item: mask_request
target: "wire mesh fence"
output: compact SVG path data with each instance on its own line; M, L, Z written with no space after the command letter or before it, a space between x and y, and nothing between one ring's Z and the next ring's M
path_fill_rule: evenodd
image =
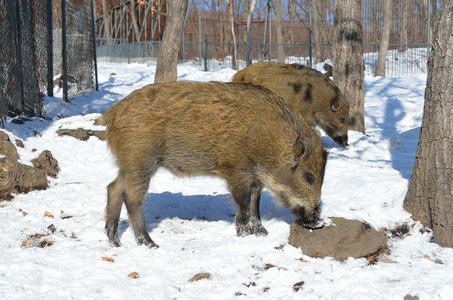
M54 84L59 85L62 81L64 92L67 96L63 99L68 100L85 92L93 90L94 45L92 31L93 19L90 9L90 0L44 0L40 1L20 0L0 0L0 124L10 114L36 115L40 117L45 117L45 113L42 103L44 95L53 96ZM65 13L69 18L63 22L62 17ZM70 50L63 54L64 47ZM64 13L61 9L67 4Z
M276 44L277 35L275 10L272 6L273 1L262 1L257 4L252 24L253 32L252 61L275 61L278 46L283 46L287 62L296 62L308 65L326 61L333 61L334 52L333 45L334 35L333 12L334 5L332 0L300 0L292 9L289 5L281 10L288 13L283 18L284 43ZM400 1L392 1L391 30L386 66L386 76L391 77L403 76L422 72L426 72L427 59L439 1L431 0L404 0ZM182 49L179 56L181 62L189 61L205 70L213 70L232 66L234 56L231 32L229 22L231 14L226 11L226 2L204 2L197 0L190 2L184 29ZM106 39L104 18L100 13L97 21L98 40L98 48L100 52L100 61L121 62L143 62L156 60L159 41L149 41L143 34L139 43L131 43L132 27L128 11L125 7L134 1L126 2L116 1L107 14L111 23L111 40ZM363 47L366 75L374 75L382 28L383 17L382 8L383 0L362 0L362 15ZM244 17L247 12L245 5L238 4L234 10L234 30L236 34L238 67L241 68L245 60L246 46L244 42L246 35L246 24ZM319 44L315 45L312 33L313 5L317 5ZM142 9L156 5L156 1L147 0L141 1L135 0L138 5L144 5ZM140 22L142 33L150 29L146 25L157 24L157 18L152 22ZM121 27L122 39L116 38ZM156 12L158 5L152 11Z

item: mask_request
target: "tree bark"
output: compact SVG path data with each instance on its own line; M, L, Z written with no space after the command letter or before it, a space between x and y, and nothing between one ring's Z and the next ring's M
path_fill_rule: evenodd
M453 83L451 76L453 69L453 0L443 0L439 14L433 47L429 57L427 86L425 92L425 102L418 146L410 184L404 202L404 208L412 214L413 219L419 221L425 226L433 230L433 241L442 246L453 247L453 172L452 168L453 162Z
M234 0L225 0L228 4L228 15L230 22L230 28L232 36L233 41L233 45L232 68L233 70L237 70L237 47L235 31L234 22Z
M349 129L365 133L364 114L364 69L361 18L361 0L334 0L334 19L335 35L334 50L335 52L333 66L333 77L336 84L349 101Z
M131 0L130 3L131 3L131 7L130 8L124 0L121 0L121 3L126 9L129 13L131 17L131 21L134 29L135 39L136 43L140 41L140 31L135 13L135 0Z
M106 0L102 0L102 6L104 25L104 31L106 42L107 45L111 44L112 40L111 39L111 32L110 27L111 29L110 19L108 13L107 5L106 4Z
M188 6L188 0L172 0L170 3L171 5L167 14L166 24L157 60L155 79L154 83L172 82L177 81L177 67L179 51L182 39L183 25L185 16Z
M320 39L318 21L318 0L312 0L312 19L313 23L312 26L313 34L313 38L315 46L315 64L323 61L323 59L321 55L320 43Z
M402 0L402 21L401 38L401 42L403 45L401 49L404 53L407 49L407 46L404 45L408 44L408 2L411 0Z
M247 39L246 60L246 64L247 66L251 64L252 64L251 54L252 50L252 46L253 28L252 19L253 21L253 15L255 8L256 4L256 0L251 0L251 2L247 15Z
M385 77L385 70L386 58L389 44L391 25L391 13L393 0L383 0L383 26L381 34L380 42L379 46L378 59L376 65L374 77L379 76Z
M283 40L282 21L281 0L274 0L275 2L276 17L277 29L276 33L277 37L277 44L282 44L283 44ZM277 62L280 63L285 63L285 59L284 46L280 45L278 45L277 48Z

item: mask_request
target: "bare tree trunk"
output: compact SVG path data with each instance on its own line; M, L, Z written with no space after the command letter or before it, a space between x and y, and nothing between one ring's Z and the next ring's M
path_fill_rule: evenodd
M382 9L383 11L383 25L379 47L378 57L374 76L380 76L385 77L385 70L386 58L389 44L391 25L391 13L393 0L384 0Z
M107 45L111 44L112 40L111 39L111 27L110 20L106 3L106 0L102 0L102 7L104 24L104 28L105 38L107 39L106 43Z
M283 39L282 22L281 1L282 0L274 0L275 4L276 14L277 32L276 30L277 38L277 44L278 44L283 44ZM280 45L278 45L277 48L277 62L280 63L285 63L285 59L284 46Z
M405 46L402 46L402 50L403 52L407 50L407 46L404 45L408 44L408 2L411 0L402 0L403 3L401 4L402 6L402 20L401 39L401 43Z
M453 141L452 137L453 127L453 98L452 94L453 84L451 77L453 70L453 55L451 51L453 47L453 0L443 0L439 14L433 47L429 58L428 77L425 93L425 103L419 141L416 156L409 188L404 201L404 208L411 213L413 218L433 230L433 241L442 246L453 247Z
M233 42L233 57L232 68L233 70L237 70L237 47L235 31L234 22L234 0L226 0L228 4L228 14L230 21L230 26Z
M319 36L318 15L318 0L312 0L312 17L313 25L312 23L313 36L315 47L315 64L323 61L323 59L321 55L320 42Z
M169 10L167 14L166 24L157 60L155 79L154 83L172 82L177 81L177 67L179 51L182 39L183 25L185 16L188 6L188 0L171 0Z
M219 34L220 42L223 43L225 42L224 30L223 15L222 4L222 0L218 0L218 14L219 30ZM225 52L226 54L226 46L224 46L223 49L222 58L224 55Z
M251 2L247 15L247 39L246 60L246 64L247 66L251 64L252 64L251 54L252 50L252 46L253 28L252 19L253 21L253 15L255 8L256 4L256 0L251 0Z
M335 42L334 46L335 52L333 66L333 77L336 84L349 101L349 129L365 133L364 114L364 69L361 18L361 0L334 0L334 14Z
M131 3L131 7L130 8L124 0L121 0L121 5L125 6L126 9L131 17L132 24L134 29L135 39L136 43L140 41L140 31L135 13L135 0L131 0L130 3Z

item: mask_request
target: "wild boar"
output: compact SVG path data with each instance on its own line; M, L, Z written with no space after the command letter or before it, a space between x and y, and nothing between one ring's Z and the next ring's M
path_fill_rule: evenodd
M234 82L249 83L265 87L282 97L292 105L305 119L312 126L319 125L336 143L342 146L348 146L349 106L344 96L331 79L320 72L314 69L297 64L285 64L265 62L259 62L248 66L235 74L232 80Z
M264 88L246 84L211 82L207 83L191 82L170 83L149 85L135 91L106 110L102 117L107 126L106 135L108 144L116 159L119 170L117 178L108 185L108 200L106 210L106 232L111 245L120 246L117 229L123 201L126 206L130 223L138 243L153 247L158 247L147 233L143 212L143 206L150 180L160 166L179 176L204 175L218 175L225 179L236 207L235 226L239 235L266 235L267 231L261 223L259 210L260 196L264 186L268 188L284 206L292 210L300 222L308 227L319 227L323 223L319 220L321 191L327 155L318 132L314 130L282 99Z

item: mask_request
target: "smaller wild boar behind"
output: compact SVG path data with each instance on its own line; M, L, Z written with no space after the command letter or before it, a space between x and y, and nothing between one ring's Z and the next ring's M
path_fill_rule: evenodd
M342 146L347 146L348 138L349 114L349 106L344 96L338 88L329 77L314 69L297 64L287 64L264 62L259 62L248 66L235 74L232 80L234 82L249 83L267 88L290 103L305 119L312 126L319 125L335 142Z
M150 179L160 166L180 176L201 175L218 175L226 180L236 207L235 223L238 234L266 235L267 231L261 224L259 210L260 197L263 187L267 187L281 203L293 211L301 223L311 227L319 227L319 207L326 160L326 153L318 133L305 123L302 117L283 100L266 89L247 84L213 82L207 83L184 82L149 85L134 92L108 109L102 116L107 127L106 134L109 147L116 158L119 169L117 178L108 186L108 200L106 210L106 232L112 245L119 246L118 223L123 201L127 208L130 224L138 242L153 247L157 246L148 235L143 215L143 206Z

